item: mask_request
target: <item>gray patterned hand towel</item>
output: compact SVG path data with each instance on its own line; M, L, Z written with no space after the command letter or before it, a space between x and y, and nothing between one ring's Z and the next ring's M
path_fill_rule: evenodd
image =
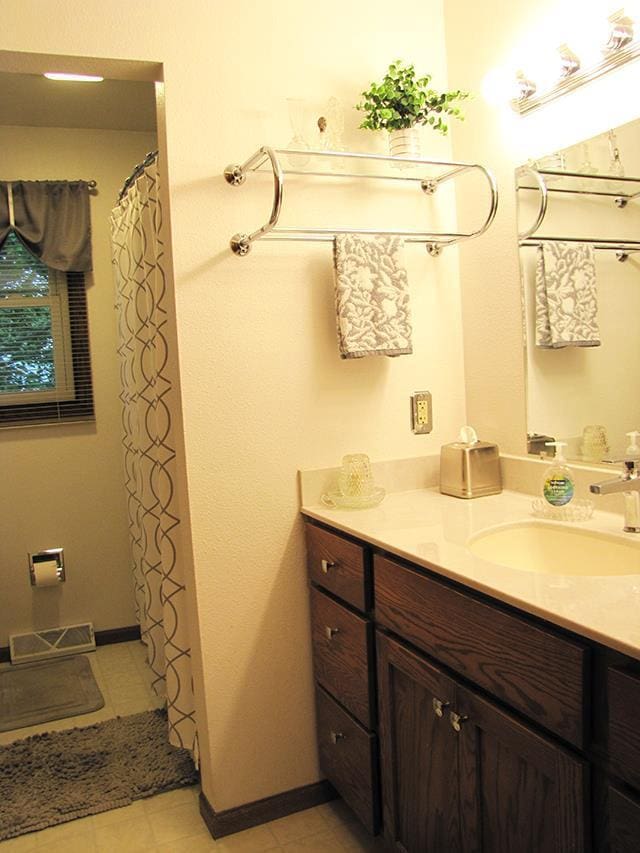
M341 358L358 358L370 355L394 356L412 353L408 282L403 260L404 241L399 237L379 235L369 238L349 234L336 236L334 246L335 284L337 327Z
M599 346L601 342L597 317L597 299L594 251L592 245L581 243L569 243L557 241L546 241L538 250L536 269L536 346L543 348L586 347Z

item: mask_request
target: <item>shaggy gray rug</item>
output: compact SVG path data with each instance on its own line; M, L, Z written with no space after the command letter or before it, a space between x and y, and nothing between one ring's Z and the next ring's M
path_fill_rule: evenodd
M0 732L7 731L92 712L104 706L104 700L93 674L89 660L83 656L78 656L18 666L0 670Z
M154 794L197 783L198 775L188 751L171 746L167 740L167 718L164 709L104 721L88 727L33 736L0 748L0 841L82 817L124 806Z

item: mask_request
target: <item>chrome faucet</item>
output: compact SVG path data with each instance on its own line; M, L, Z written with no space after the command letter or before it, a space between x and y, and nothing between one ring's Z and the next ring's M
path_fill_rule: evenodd
M640 533L640 459L625 459L623 462L624 468L619 477L614 478L596 483L590 485L590 491L595 494L605 495L616 493L624 493L624 532Z

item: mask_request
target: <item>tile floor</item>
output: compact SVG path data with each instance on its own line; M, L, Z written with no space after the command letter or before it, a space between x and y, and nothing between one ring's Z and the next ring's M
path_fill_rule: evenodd
M86 655L90 662L97 682L105 700L105 707L93 713L54 721L47 723L0 733L0 745L47 731L57 731L75 727L88 725L118 716L130 715L161 706L165 703L155 695L151 688L151 671L146 661L144 645L139 641L101 646L93 652ZM10 663L0 664L0 668L11 667Z
M370 838L341 801L329 803L214 841L199 814L198 801L199 787L192 787L158 795L123 808L76 820L0 843L0 853L156 853L259 853L285 851L289 853L329 853L343 851L380 851L384 849L381 843ZM93 713L0 734L0 745L38 733L87 725L106 719L140 712L163 704L151 689L151 673L146 663L143 644L138 641L100 647L88 656L105 701L105 707Z
M133 853L258 853L339 853L343 851L383 851L381 843L370 839L355 821L341 801L332 802L214 841L198 813L198 788L186 788L136 802L124 808L81 819L0 843L0 853Z

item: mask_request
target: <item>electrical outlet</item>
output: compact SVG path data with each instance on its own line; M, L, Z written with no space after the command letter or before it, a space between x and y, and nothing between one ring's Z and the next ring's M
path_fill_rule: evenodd
M423 392L415 392L411 397L411 417L412 429L415 434L427 434L431 432L433 427L432 420L432 398L430 392L427 391Z

